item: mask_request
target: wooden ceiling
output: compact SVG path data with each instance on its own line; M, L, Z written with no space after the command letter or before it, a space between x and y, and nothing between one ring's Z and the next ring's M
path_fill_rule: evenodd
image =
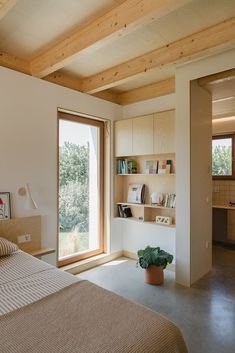
M186 62L191 60L235 47L235 0L76 0L0 0L0 65L67 87L90 94L124 105L174 92L174 74L177 63Z

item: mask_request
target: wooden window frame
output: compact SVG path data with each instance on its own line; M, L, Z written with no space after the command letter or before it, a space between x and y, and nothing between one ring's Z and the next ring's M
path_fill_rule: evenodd
M57 128L57 213L58 211L57 217L58 221L57 228L57 261L58 267L64 266L104 253L104 158L105 154L104 147L105 149L104 138L104 133L105 123L100 120L73 114L58 111ZM98 127L100 132L99 146L100 150L100 175L99 173L100 180L100 184L99 207L100 212L99 227L99 245L100 245L99 249L94 250L84 253L77 255L72 255L62 260L59 259L59 165L59 124L60 120L65 120L73 122L81 123L89 125Z
M225 134L215 135L212 137L212 141L215 140L228 138L232 138L232 175L230 176L214 176L212 175L213 180L235 180L235 133L230 133L232 134Z

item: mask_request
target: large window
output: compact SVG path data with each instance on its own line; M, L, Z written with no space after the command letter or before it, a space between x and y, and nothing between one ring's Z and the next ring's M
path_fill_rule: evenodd
M98 121L68 114L60 113L59 116L59 265L63 265L89 257L96 255L103 252L103 122Z
M234 135L222 135L220 136L214 136L212 140L212 176L216 179L235 179L234 151L235 146L234 141Z

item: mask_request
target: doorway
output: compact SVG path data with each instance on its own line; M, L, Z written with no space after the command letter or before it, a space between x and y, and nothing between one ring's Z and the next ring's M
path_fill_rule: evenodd
M59 221L58 234L58 264L61 266L97 255L103 252L104 245L103 234L103 216L104 154L104 122L75 115L60 112L58 118L58 217Z
M213 178L212 182L213 220L213 244L235 249L235 70L233 69L214 75L214 79L210 82L209 87L212 93L213 107L213 118L212 123L213 128L212 147L212 174Z
M196 176L199 159L201 166L205 159L209 162L208 153L210 151L211 165L208 169L212 173L206 173L206 163L201 169L202 173L197 187L194 175L191 178L196 191L203 190L200 196L201 201L196 206L195 197L193 200L194 213L198 215L199 205L201 210L207 210L208 213L201 217L207 225L208 229L203 234L201 226L197 226L197 234L191 243L195 245L200 238L199 248L204 257L203 258L208 263L207 270L210 270L211 256L211 252L213 255L213 265L217 263L217 257L221 259L221 255L224 249L220 247L234 248L235 240L235 133L235 74L234 69L232 69L193 81L192 86L194 94L191 106L193 109L192 136L194 147L193 151L198 159L192 157L193 163L197 165L194 171ZM193 255L194 267L194 274L199 267L196 256ZM198 134L200 144L196 144L196 137L195 130ZM210 103L212 109L210 114L209 110L206 112ZM213 225L210 231L210 224ZM203 275L203 270L199 272ZM209 103L206 105L204 100ZM208 140L209 146L206 146ZM211 96L211 104L209 95ZM203 142L205 144L202 149Z

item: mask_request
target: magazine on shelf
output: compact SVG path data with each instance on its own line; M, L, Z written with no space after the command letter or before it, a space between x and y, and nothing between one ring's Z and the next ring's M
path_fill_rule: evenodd
M145 184L129 184L129 186L127 200L128 203L136 203L140 204L144 203L145 195Z
M146 163L146 174L157 174L158 168L158 161L156 160L147 160Z
M172 161L170 160L160 160L159 163L158 170L158 174L169 174L171 173L171 169Z

